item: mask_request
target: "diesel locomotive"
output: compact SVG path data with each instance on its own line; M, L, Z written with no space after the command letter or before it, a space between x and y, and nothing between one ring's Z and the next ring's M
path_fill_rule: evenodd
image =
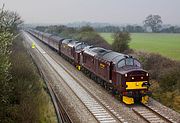
M61 37L31 29L32 30L28 30L29 33L40 40L47 45L58 52L59 54L71 63L79 70L83 72L98 83L105 87L107 90L111 90L113 94L118 95L121 100L126 104L133 104L136 102L148 103L149 93L150 95L149 86L150 88L149 77L149 73L143 69L140 62L135 58L131 56L124 54L116 52L99 47L90 46L82 42L71 39L67 39L61 38Z

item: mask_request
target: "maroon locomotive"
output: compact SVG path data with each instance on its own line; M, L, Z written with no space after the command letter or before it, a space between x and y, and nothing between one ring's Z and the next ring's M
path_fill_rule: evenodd
M109 90L109 89L113 91L115 93L119 95L126 104L132 104L136 101L140 101L147 104L149 91L148 92L149 84L149 76L148 72L142 69L141 66L140 62L136 59L130 56L112 51L111 50L107 50L103 48L97 47L86 47L82 53L83 60L81 64L83 68L82 69L99 83Z

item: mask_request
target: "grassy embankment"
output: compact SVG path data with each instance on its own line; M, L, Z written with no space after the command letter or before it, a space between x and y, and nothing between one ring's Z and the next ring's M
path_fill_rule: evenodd
M32 60L30 56L23 45L23 38L19 36L20 37L17 37L13 43L12 49L12 53L10 59L12 64L11 73L12 75L11 86L13 89L11 93L11 101L12 105L9 110L10 112L9 117L11 117L11 121L7 121L9 122L28 123L32 122L37 123L56 123L57 121L55 111L49 95L47 92L47 89L45 84L41 78L40 77L37 69Z
M166 57L176 60L180 60L180 34L165 34L143 33L131 33L131 37L132 39L130 43L130 48L134 49L138 51L144 51L149 52L158 53ZM112 44L113 43L112 34L113 33L100 33L101 36L110 44Z

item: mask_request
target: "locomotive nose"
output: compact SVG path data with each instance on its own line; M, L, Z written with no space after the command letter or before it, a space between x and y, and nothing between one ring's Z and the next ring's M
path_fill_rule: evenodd
M134 101L139 101L143 103L147 103L148 101L148 91L149 93L148 89L150 85L149 82L149 75L146 71L142 70L136 70L132 71L128 71L125 75L124 73L125 85L125 89L127 94L123 96L123 101L130 104L134 103ZM132 95L129 95L130 94Z
M124 76L125 76L126 86L126 90L142 89L147 89L150 85L148 81L149 81L149 75L146 71L140 70L134 70L136 71L131 71L126 73Z

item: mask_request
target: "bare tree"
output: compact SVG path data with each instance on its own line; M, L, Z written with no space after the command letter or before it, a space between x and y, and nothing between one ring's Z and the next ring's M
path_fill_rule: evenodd
M0 29L1 32L6 31L8 31L12 33L16 31L19 25L23 23L23 21L22 21L20 16L16 12L12 12L10 11L4 10L4 3L2 9L0 9L0 27L1 31Z

